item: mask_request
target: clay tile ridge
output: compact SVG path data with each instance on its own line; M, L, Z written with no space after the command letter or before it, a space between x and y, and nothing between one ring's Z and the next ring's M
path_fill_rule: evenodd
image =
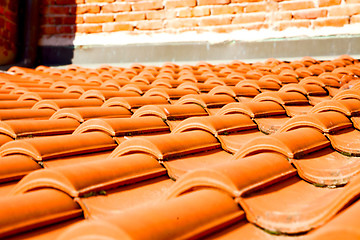
M304 127L312 127L317 129L324 133L331 133L347 128L351 128L352 124L350 120L343 114L339 112L331 111L326 111L328 112L317 113L298 116L295 116L287 121L279 130L279 132L285 132L294 129Z
M50 108L48 109L58 110L62 108L81 107L90 107L101 106L102 102L102 101L95 99L60 99L56 100L42 100L36 103L32 108L33 109L45 109Z
M75 130L73 134L77 134L82 133L96 131L102 131L114 137L124 136L132 134L140 134L152 132L166 132L170 131L168 126L160 118L152 116L147 117L135 118L120 118L98 119L92 119L88 120L83 123Z
M174 119L182 119L193 116L206 116L208 115L204 108L198 105L194 104L186 104L184 105L147 105L140 108L134 113L132 117L153 116L157 116L163 119L171 120Z
M191 103L198 104L205 108L206 107L222 107L222 106L232 102L236 102L234 98L227 95L219 95L201 94L197 95L192 94L190 95L186 95L180 98L176 103L177 104L187 104Z
M166 159L193 153L219 148L220 144L214 136L210 133L203 131L196 130L194 131L180 133L168 134L157 136L140 137L136 137L128 139L120 144L111 154L108 158L112 158L128 154L135 153L144 153L149 154L153 156L160 161L166 160Z
M12 141L5 144L0 148L0 153L2 157L14 154L23 154L29 156L38 161L41 161L66 156L84 153L104 151L105 150L114 149L117 145L111 136L102 132L92 132L90 133L72 135L51 136L38 138L32 138Z
M284 155L289 158L298 158L304 155L321 149L330 145L329 140L320 132L313 128L307 127L293 130L285 133L277 133L267 136L254 138L246 143L242 147L234 156L237 158L245 157L260 152L271 151L280 153Z
M244 130L253 129L257 127L255 123L246 115L240 114L230 114L232 115L216 116L196 117L192 117L182 121L179 125L176 126L172 133L176 133L194 130L204 130L211 133L215 136L218 137L219 134L222 134Z
M79 126L79 122L75 120L71 119L44 120L34 120L21 119L17 120L12 120L4 121L0 122L0 133L7 135L15 139L21 137L33 136L56 135L67 134L71 133Z
M128 118L126 117L131 117L132 113L127 109L123 107L81 107L77 108L66 108L60 109L53 114L50 119L54 119L71 118L76 120L80 122L84 122L86 120L93 118L106 118L123 117Z
M222 115L233 114L238 113L247 115L251 117L252 118L259 117L263 117L277 115L282 115L286 113L285 110L279 103L271 101L265 101L263 102L256 102L234 103L230 103L221 108L217 114L218 115Z
M177 180L173 187L168 192L164 197L166 199L177 197L189 191L194 191L194 189L207 188L215 188L226 192L230 195L235 198L239 197L249 191L253 191L257 189L283 180L284 179L296 175L296 170L288 161L284 155L272 152L266 152L243 158L234 157L232 161L227 162L214 165L204 168L191 171L187 173Z
M141 107L145 105L155 105L168 104L167 100L161 97L155 96L151 97L147 97L141 96L143 97L114 97L107 100L103 103L102 107L118 107L120 106L130 110L135 109Z
M107 226L102 233L96 232L96 238L100 235L100 239L106 236L106 239L113 239L114 234L122 234L119 236L124 236L123 232L132 239L157 239L161 240L172 239L184 239L201 238L222 228L229 226L235 222L244 219L244 213L230 196L225 193L215 190L205 189L189 193L166 201L158 202L148 205L141 206L135 209L129 209L121 213L107 216L99 220L90 221L84 224L74 226L62 235L60 239L71 239L75 236L80 236L86 239L93 234L92 228L97 229L102 226ZM142 231L139 231L139 222L141 222Z
M354 89L345 89L347 90L343 90L336 94L333 98L333 100L338 100L351 99L355 99L360 100L360 94L358 90Z
M11 194L21 194L35 189L46 188L51 188L60 190L73 197L78 197L90 192L96 192L100 190L106 190L123 185L137 182L166 174L166 170L152 156L145 154L133 154L117 158L110 158L99 161L93 161L89 163L84 163L74 164L70 166L57 167L52 169L45 169L33 172L24 177L16 186L13 190Z
M1 206L7 206L0 209L0 237L5 237L18 234L18 233L53 224L70 219L82 216L82 211L78 204L73 201L73 199L63 192L52 189L44 189L30 192L25 194L21 194L13 196L3 197L0 200Z

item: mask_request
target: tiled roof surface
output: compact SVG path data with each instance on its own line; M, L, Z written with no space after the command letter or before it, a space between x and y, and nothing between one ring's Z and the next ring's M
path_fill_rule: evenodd
M72 65L62 69L39 66L34 70L14 66L6 73L0 73L0 206L0 236L16 239L186 239L190 238L231 239L354 239L360 238L360 204L357 200L360 190L360 82L360 61L345 55L330 61L321 61L308 57L292 62L282 62L272 58L264 62L250 64L239 61L216 65L200 62L195 66L166 63L160 67L135 64L128 68L115 67L104 65L94 70Z

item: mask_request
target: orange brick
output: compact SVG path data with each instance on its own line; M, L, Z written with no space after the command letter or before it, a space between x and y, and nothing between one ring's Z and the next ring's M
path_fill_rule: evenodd
M240 13L243 12L244 7L243 6L231 5L226 5L222 6L211 6L210 11L211 11L211 15L215 15L230 14Z
M100 13L100 6L91 4L78 4L76 10L76 14L93 13Z
M135 11L155 10L159 9L163 9L163 5L162 0L149 0L147 1L138 1L133 3L132 6L132 10Z
M114 20L114 15L112 14L89 14L84 16L84 22L87 23L98 23L113 22Z
M288 28L307 28L311 27L311 20L288 20L284 21L281 21L276 23L276 28L278 31L282 31Z
M43 25L39 28L41 29L41 33L44 34L55 34L57 33L57 29L56 25Z
M214 5L225 4L229 4L230 2L230 0L199 0L197 1L199 6L204 5Z
M66 5L62 6L62 5L57 6L53 5L51 5L43 8L42 13L45 14L67 14L71 13L72 9L75 9L76 5Z
M320 27L325 27L329 26L334 27L340 27L344 26L344 25L349 23L349 17L326 17L328 18L318 19L314 20L313 25L315 28Z
M81 4L85 2L85 0L56 0L56 4L58 5L62 5L77 4ZM54 2L55 4L55 0L53 0Z
M106 13L121 12L127 11L131 11L131 4L126 2L117 2L115 3L107 4L102 7L102 12Z
M98 33L102 32L102 25L100 24L78 24L80 25L76 25L76 32L81 33Z
M168 19L172 19L176 18L177 13L176 9L169 9L165 11L165 18ZM159 11L158 9L157 11Z
M211 28L210 28L213 32L222 33L229 33L235 30L238 30L239 28L239 26L237 25L223 25L219 26L215 26ZM203 30L205 31L209 29L209 27L198 27L200 28L195 29L199 32Z
M180 8L176 9L176 17L183 18L187 18L192 17L192 9L188 7L184 8Z
M249 13L239 14L234 17L232 21L233 24L253 23L256 22L262 22L266 20L266 14L262 12L258 13Z
M210 14L210 7L206 6L201 6L199 7L194 7L192 10L192 16L196 17L209 16Z
M282 10L298 10L303 9L314 8L315 6L314 1L310 0L300 0L298 1L286 1L279 3L279 9Z
M192 7L196 6L196 0L165 0L165 5L164 5L166 9L176 8L181 7Z
M320 7L326 7L335 5L339 5L341 4L341 0L318 0L319 6Z
M104 23L103 26L103 31L106 32L126 31L132 31L134 27L131 24L127 23L121 23L115 22L113 23Z
M80 24L84 23L84 21L83 16L79 15L76 15L75 22L76 24Z
M146 20L144 21L138 21L136 25L136 29L143 30L158 30L163 28L163 22L160 20Z
M349 5L336 6L330 7L328 8L329 16L350 16L355 15L360 13L360 4L347 4Z
M280 11L278 12L274 12L270 14L269 15L269 19L273 20L271 21L276 21L291 20L292 18L292 11Z
M165 27L168 28L173 28L177 29L182 28L192 28L198 26L198 20L193 18L188 18L190 19L181 19L169 20L165 21Z
M83 17L78 15L79 16L72 15L74 16L68 15L48 15L43 17L43 22L46 24L68 24L83 23Z
M353 15L350 20L351 23L360 23L360 15Z
M240 3L255 2L260 2L264 0L231 0L231 3Z
M293 18L296 19L314 19L322 17L326 17L327 15L327 10L323 8L319 8L315 9L311 9L299 10L293 12Z
M245 5L245 8L244 12L248 13L255 12L259 12L266 11L268 6L268 3L266 2L257 2L255 3L247 3L249 4Z
M85 0L86 3L111 3L115 1L116 0Z
M211 26L224 25L231 24L231 20L232 20L230 16L212 16L208 17L203 17L199 19L199 26Z
M146 19L151 20L158 20L165 19L165 17L166 15L164 10L156 10L154 11L149 11L145 12L146 18Z
M66 34L75 33L75 25L62 25L58 26L58 27L57 31L62 34Z
M145 20L145 12L130 12L128 13L120 13L116 14L115 19L116 22L129 21L134 21Z

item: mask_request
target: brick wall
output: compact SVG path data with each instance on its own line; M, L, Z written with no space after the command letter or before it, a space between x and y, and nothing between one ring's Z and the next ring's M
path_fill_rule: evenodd
M12 63L15 59L16 52L17 36L17 22L18 0L0 0L0 65Z
M41 33L45 36L60 35L64 36L79 33L90 34L94 33L123 31L136 32L147 32L151 31L162 32L175 32L193 30L200 32L204 31L229 32L234 30L245 29L255 30L260 29L270 29L276 31L281 31L291 27L304 27L314 29L326 26L339 27L349 24L360 23L360 0L237 0L43 0Z

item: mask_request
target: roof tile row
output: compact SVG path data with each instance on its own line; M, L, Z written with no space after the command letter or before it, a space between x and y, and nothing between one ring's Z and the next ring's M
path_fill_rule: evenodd
M0 75L0 131L1 149L0 189L2 206L0 235L18 238L102 238L119 239L227 238L279 239L274 233L298 235L307 239L317 239L325 237L359 237L357 222L353 219L358 216L359 173L359 119L360 99L358 77L360 73L360 63L347 55L331 61L319 61L307 56L298 61L286 62L270 59L262 63L247 64L239 61L217 65L201 62L194 66L166 63L162 67L133 64L129 69L104 65L94 70L72 65L63 70L40 66L36 70L16 67Z

